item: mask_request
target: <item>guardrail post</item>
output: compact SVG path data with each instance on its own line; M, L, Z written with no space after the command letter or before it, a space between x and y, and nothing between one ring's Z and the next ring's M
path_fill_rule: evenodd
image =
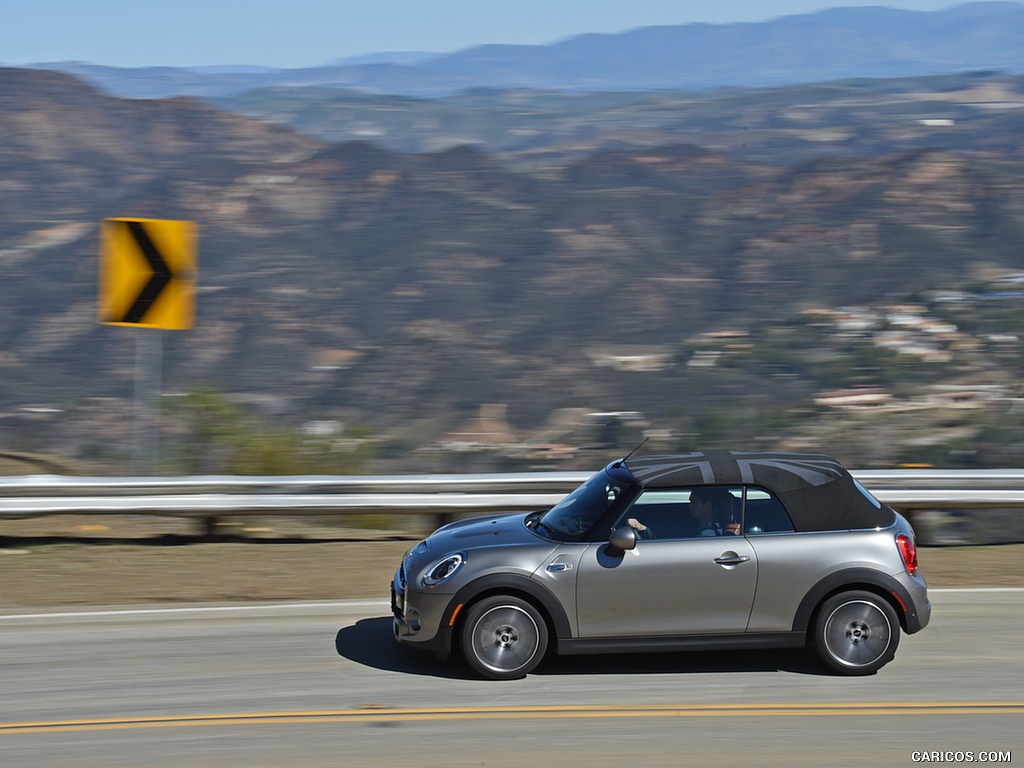
M201 536L205 541L210 541L216 538L218 525L219 525L219 518L215 516L206 516L201 519Z

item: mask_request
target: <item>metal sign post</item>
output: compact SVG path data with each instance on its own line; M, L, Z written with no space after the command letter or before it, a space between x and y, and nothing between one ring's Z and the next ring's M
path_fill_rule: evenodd
M149 333L139 333L136 338L136 352L134 398L133 453L133 470L136 475L155 475L158 471L160 410L162 386L163 340L161 331L156 331Z
M104 220L102 225L100 274L99 321L104 324L157 330L137 336L134 397L133 462L135 474L153 474L157 471L159 452L159 422L163 359L161 330L187 330L193 327L197 262L197 225L192 221L116 218Z

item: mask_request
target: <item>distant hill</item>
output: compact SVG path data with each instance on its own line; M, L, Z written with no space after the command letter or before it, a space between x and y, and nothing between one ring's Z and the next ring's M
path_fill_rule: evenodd
M444 55L391 53L315 68L266 71L211 72L207 70L164 68L121 69L82 63L61 63L41 65L81 76L111 94L139 99L183 95L221 97L259 88L326 86L392 94L434 97L474 88L532 88L590 92L610 90L705 89L727 86L762 87L860 77L893 78L983 70L1024 73L1024 4L1013 2L984 2L957 6L944 11L920 12L877 7L843 8L781 18L761 23L693 24L642 28L615 34L585 34L548 45L483 45Z
M1015 153L1024 124L1024 76L971 73L911 78L857 79L760 89L720 89L704 92L658 91L581 94L525 89L478 89L435 99L370 94L331 88L271 88L210 101L228 111L292 127L301 132L330 142L369 141L396 152L422 153L469 144L498 157L506 166L527 169L560 164L605 150L660 146L688 140L738 159L792 165L825 156L867 157L882 153L930 148Z

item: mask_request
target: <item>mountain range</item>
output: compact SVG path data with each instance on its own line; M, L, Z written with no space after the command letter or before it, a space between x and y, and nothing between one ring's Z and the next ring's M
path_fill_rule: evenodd
M259 88L298 88L325 86L399 95L437 97L475 88L524 88L586 92L604 91L699 90L722 87L764 87L861 77L883 78L920 76L971 71L1024 72L1024 4L1013 2L983 2L956 6L943 11L923 12L877 7L840 8L757 23L691 24L639 28L616 34L584 34L546 45L482 45L438 56L410 53L381 54L321 67L281 70L248 68L151 68L125 69L73 62L38 65L79 75L111 94L141 99L185 95L224 97Z

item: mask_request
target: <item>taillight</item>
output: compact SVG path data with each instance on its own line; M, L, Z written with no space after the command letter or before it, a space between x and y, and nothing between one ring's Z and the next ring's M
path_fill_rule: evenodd
M916 545L912 537L906 534L902 533L895 538L907 572L911 575L915 575L918 570L918 562Z

